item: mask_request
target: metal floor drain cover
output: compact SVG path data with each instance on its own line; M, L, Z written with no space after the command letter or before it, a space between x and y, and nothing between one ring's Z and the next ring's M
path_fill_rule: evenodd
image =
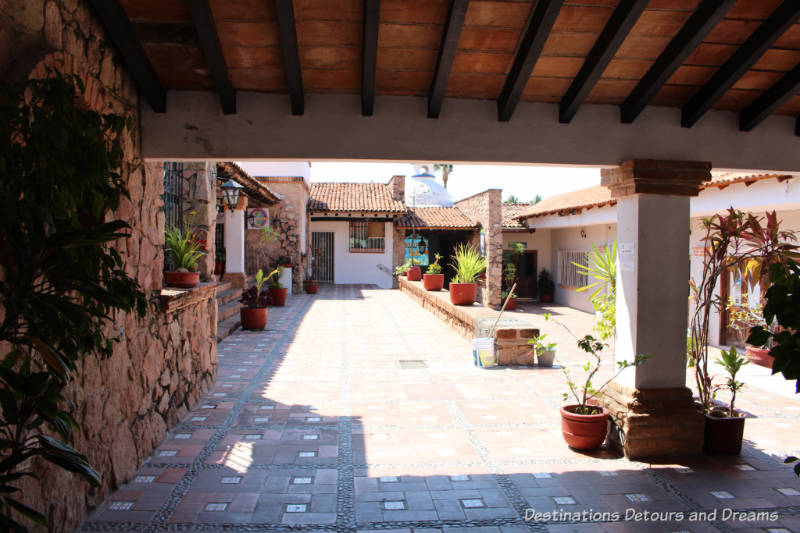
M424 360L398 360L399 365L401 369L419 369L428 367Z

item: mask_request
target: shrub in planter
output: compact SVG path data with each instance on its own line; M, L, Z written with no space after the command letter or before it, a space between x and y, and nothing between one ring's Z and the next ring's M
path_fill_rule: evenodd
M407 272L411 266L411 261L409 260L402 264L394 268L394 275L397 276L407 276Z
M552 367L556 356L556 348L557 344L553 342L545 342L546 334L541 334L534 337L527 342L533 346L533 349L540 367Z
M730 351L722 350L722 356L716 359L717 363L724 368L728 375L725 384L716 388L727 388L730 392L731 396L728 408L712 408L706 415L704 449L712 453L723 453L738 454L741 450L745 420L744 415L736 411L734 406L737 392L742 388L744 384L736 380L737 374L748 361L739 355L735 347L731 347Z
M311 294L316 294L318 291L318 282L312 278L309 278L304 281L304 289L306 293Z
M553 300L553 296L555 288L555 285L550 274L546 269L542 269L537 280L537 289L539 301L542 303L551 303Z
M214 274L218 276L222 276L225 272L226 254L226 250L223 248L217 248L215 255L215 265Z
M172 272L165 272L165 280L168 286L183 288L190 288L199 285L199 272L197 272L197 262L205 253L201 249L201 243L192 237L191 232L185 232L174 226L165 231L165 240L168 252L174 263L177 270Z
M506 311L512 311L517 309L517 294L513 291L509 296L509 292L504 289L501 293L501 298L503 301L507 301L505 308Z
M269 292L271 296L272 305L277 306L283 306L285 305L288 293L288 288L283 287L280 281L280 277L281 267L277 267L273 272L278 272L278 274L274 276L270 276L268 279L269 287Z
M439 291L443 288L444 282L444 274L442 274L442 269L439 263L441 257L439 254L435 254L435 262L429 265L427 270L423 277L424 288L428 291Z
M475 302L477 295L477 285L475 282L478 277L486 268L486 260L475 247L466 244L462 244L457 247L451 263L456 273L450 284L449 288L451 301L455 305L470 305Z
M279 269L273 270L270 274L265 277L263 272L260 268L256 276L256 284L243 291L240 301L243 305L240 311L240 317L243 329L250 330L262 330L266 327L268 315L268 307L272 302L271 295L268 290L261 290L264 284L279 275Z

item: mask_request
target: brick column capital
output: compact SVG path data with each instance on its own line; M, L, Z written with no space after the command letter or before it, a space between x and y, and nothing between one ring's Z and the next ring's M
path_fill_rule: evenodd
M601 170L601 184L610 189L613 198L628 196L635 194L649 194L683 196L697 196L702 184L711 179L711 170L712 166L710 162L664 160L635 159L622 162L618 167Z

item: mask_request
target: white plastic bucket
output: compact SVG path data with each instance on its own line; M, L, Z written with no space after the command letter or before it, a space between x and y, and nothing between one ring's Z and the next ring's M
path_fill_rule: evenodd
M477 337L472 340L473 357L474 365L480 367L491 367L496 366L495 347L494 338L488 337Z

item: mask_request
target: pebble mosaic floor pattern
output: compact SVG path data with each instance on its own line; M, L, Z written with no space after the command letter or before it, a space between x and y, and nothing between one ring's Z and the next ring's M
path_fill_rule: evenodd
M263 332L238 332L219 344L218 380L213 388L172 430L129 482L115 491L81 524L80 531L427 531L483 533L554 532L800 531L800 482L782 462L784 455L797 452L799 402L761 390L744 390L740 405L749 412L744 453L735 457L700 456L664 465L629 461L607 450L584 454L571 450L562 441L558 411L565 382L559 369L516 368L484 369L472 367L469 343L401 293L362 286L330 286L313 295L292 295L286 308L270 308L268 328ZM564 340L561 363L576 368L583 360ZM564 315L576 328L585 326L585 315Z

